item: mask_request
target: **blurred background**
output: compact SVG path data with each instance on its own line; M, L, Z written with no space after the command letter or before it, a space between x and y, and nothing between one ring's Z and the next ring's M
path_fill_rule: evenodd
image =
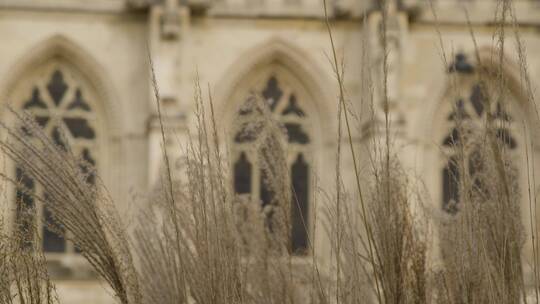
M265 197L256 157L249 149L251 139L235 133L240 107L252 93L263 95L278 120L283 122L288 132L288 163L304 217L318 211L312 204L315 199L314 182L323 188L333 184L337 138L337 104L338 88L329 59L331 52L322 0L0 0L0 101L16 109L30 111L58 144L66 146L96 167L126 219L134 215L135 196L146 193L156 187L162 165L161 137L150 71L149 57L153 59L167 133L176 135L166 143L176 160L183 155L177 145L187 142L188 130L194 126L195 84L198 78L205 94L209 85L214 102L218 127L228 151L234 190L264 203ZM474 76L479 72L496 68L498 42L493 35L500 28L493 22L498 2L490 0L436 0L432 2L417 0L390 1L385 36L383 32L379 2L375 0L327 0L327 9L339 57L343 59L347 100L355 114L353 137L363 167L369 166L366 152L374 138L381 138L383 85L382 64L386 44L388 60L387 92L394 144L408 173L422 179L428 194L430 207L441 214L452 213L458 195L457 182L451 178L449 139L453 132L451 118L455 109L462 109L478 124L486 114ZM44 228L41 232L50 270L63 303L113 303L112 297L71 244ZM521 183L528 177L523 151L540 152L536 113L519 89L523 79L514 39L510 39L504 53L504 73L508 103L507 113L502 113L517 123L507 130L509 150L514 151ZM526 49L527 61L533 89L540 84L540 3L535 0L514 0L514 11L519 29L509 25L507 32L518 30ZM309 229L293 232L295 249L302 251L307 245ZM14 188L2 200L9 211L17 195ZM451 95L449 78L456 74L458 93ZM344 171L345 184L353 182L353 173ZM343 155L344 169L352 163L351 156ZM36 221L50 220L43 209ZM320 252L327 252L330 245L320 242Z

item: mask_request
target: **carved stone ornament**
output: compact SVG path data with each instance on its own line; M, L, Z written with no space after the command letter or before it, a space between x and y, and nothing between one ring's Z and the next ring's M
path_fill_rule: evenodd
M368 129L372 129L384 121L383 115L386 109L391 113L392 120L394 120L393 126L396 127L405 124L405 121L402 110L403 105L398 101L401 97L401 81L402 69L407 29L407 18L406 13L398 9L398 3L392 2L386 5L386 23L383 25L383 13L380 9L371 13L368 18L368 25L370 49L370 61L376 64L373 72L375 87L374 97L377 101L378 109L371 126L364 126ZM386 60L386 76L384 70L385 58ZM386 89L384 85L385 80L386 77Z
M384 30L382 12L378 11L371 14L370 19L370 40L372 53L371 60L378 63L377 74L377 83L383 83L383 70L385 47L386 43L387 85L387 94L390 104L398 101L400 93L400 73L402 62L404 48L404 44L407 27L407 21L405 13L398 10L394 2L393 4L388 4L386 20L386 36L381 32ZM381 99L383 95L382 86L376 91ZM386 41L382 40L385 36Z

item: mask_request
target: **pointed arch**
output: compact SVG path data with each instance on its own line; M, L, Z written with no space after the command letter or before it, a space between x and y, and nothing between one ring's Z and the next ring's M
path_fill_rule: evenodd
M324 137L333 135L332 131L336 129L335 120L330 113L335 112L334 101L336 97L327 90L323 90L333 79L326 78L327 73L317 65L315 61L311 59L309 53L280 37L273 37L241 54L236 61L232 63L216 86L215 94L218 113L223 113L222 122L226 124L235 114L233 109L239 106L239 101L232 101L232 95L242 89L243 81L252 77L269 66L279 66L295 77L310 94L310 107L313 111L319 124L325 126L326 133L316 132ZM331 139L324 138L324 143Z
M432 82L427 86L433 88L420 103L419 111L412 127L411 134L416 134L420 143L418 159L424 160L419 163L424 176L428 176L427 183L427 189L438 189L437 176L433 175L433 167L438 161L440 153L441 139L445 131L440 123L446 119L445 104L448 104L450 96L455 96L453 85L454 78L448 73L451 67L447 67L446 73L440 72L433 72ZM540 151L540 122L533 105L528 102L520 77L520 69L518 64L507 57L503 57L502 66L500 65L497 51L491 48L481 48L477 53L473 52L461 53L467 61L467 64L472 64L478 72L482 72L493 77L498 75L502 70L502 76L508 92L512 97L512 102L515 109L525 121L528 135L534 151ZM439 191L434 191L433 203L438 202L440 195ZM452 66L457 58L453 58L454 62L448 63ZM439 204L435 204L434 209L441 206ZM477 54L480 59L480 65L477 61Z
M280 38L273 38L243 54L227 71L223 81L216 89L217 103L217 111L221 116L217 122L231 133L224 136L229 139L231 150L231 168L234 168L233 179L233 186L237 194L247 196L252 203L260 203L266 213L273 205L272 193L265 188L266 179L259 160L258 151L253 151L250 147L259 138L248 131L255 127L249 110L244 110L244 105L249 104L252 94L260 95L267 104L269 111L286 129L286 154L289 182L292 191L290 206L291 223L290 250L298 254L308 254L308 240L310 232L310 214L316 211L310 203L314 198L311 189L315 168L319 167L324 157L325 144L335 139L334 132L334 121L332 117L334 98L327 96L328 92L321 89L331 80L324 81L325 73L318 68L301 49Z
M519 64L509 58L505 55L502 60L502 67L499 63L498 51L490 47L483 47L478 50L477 54L480 59L480 63L477 62L477 55L473 52L462 53L478 70L488 75L495 76L502 72L503 80L510 94L514 97L515 105L518 111L522 113L531 134L531 138L540 138L540 121L535 108L528 101L523 81L522 82ZM433 139L436 138L436 128L433 128L441 118L437 116L447 97L452 95L453 91L451 79L448 74L440 73L434 73L433 80L428 87L433 88L421 102L422 106L419 114L419 118L414 125L412 134L418 134L424 144L424 149L434 145ZM540 149L540 140L533 140L532 144L535 149Z
M100 111L104 115L108 136L117 137L124 133L125 129L125 121L120 113L124 113L118 100L116 92L108 75L105 69L94 57L73 41L62 35L54 35L34 45L12 65L7 74L7 78L0 81L0 103L7 104L11 104L15 101L9 100L18 81L24 78L34 67L42 65L51 60L58 60L64 62L78 71L93 88L98 95Z
M445 148L455 143L461 139L457 131L450 126L457 116L470 121L477 120L486 115L486 111L494 111L494 115L510 115L506 117L497 117L501 119L513 120L514 131L501 130L501 137L510 149L524 149L523 141L522 130L525 126L534 149L539 149L540 141L533 139L538 138L539 124L534 106L529 103L519 78L520 73L519 66L504 56L501 66L496 49L483 48L474 53L458 53L449 64L445 78L439 78L433 87L438 87L439 91L431 95L424 101L425 109L418 121L416 134L422 134L424 145L424 174L428 177L428 188L433 190L434 209L439 209L441 200L449 201L455 198L457 191L449 175L455 175L451 157L448 163L443 164L441 154L445 154ZM488 109L483 109L482 99L479 80L485 84L480 85L493 90L498 90L499 80L504 82L503 94L508 98L506 103L508 113L498 113L500 108ZM445 187L441 187L441 180L446 180ZM497 101L493 106L499 106ZM440 170L446 172L441 175Z
M482 73L482 78L490 89L498 90L499 80L503 81L508 113L498 113L497 103L493 103L492 113L500 119L513 118L512 123L517 124L511 134L504 130L496 131L505 146L518 175L519 191L526 192L525 181L528 169L524 163L525 150L536 155L535 160L539 157L540 148L539 131L539 122L534 105L530 104L524 90L520 75L520 66L505 56L501 65L497 50L490 48L482 48L476 52L457 53L444 72L433 72L432 82L427 85L431 90L421 102L411 133L419 137L418 162L425 186L430 191L430 211L441 220L449 213L458 212L459 208L447 202L460 202L460 186L458 181L464 178L459 174L474 176L480 169L474 160L477 156L477 149L473 144L468 145L467 161L459 164L466 168L459 169L456 160L456 156L450 149L443 147L463 139L451 127L451 121L458 117L464 117L470 121L479 118L487 110L473 99L482 98L476 85L480 79L475 75ZM442 227L436 227L434 233L438 235L433 257L435 261L442 261L444 248ZM522 220L529 222L528 208L524 205L527 194L522 193L521 210ZM480 194L484 186L473 179ZM529 243L524 250L525 256L531 253ZM456 87L460 88L460 94L456 94ZM539 164L530 164L537 168ZM522 137L525 132L528 138ZM530 229L526 224L525 230Z
M120 134L122 118L116 106L115 95L109 80L98 62L75 43L62 36L53 36L34 47L17 61L8 73L9 77L0 83L0 100L17 111L26 110L32 115L54 142L64 149L69 149L76 156L86 161L80 165L81 172L88 173L86 180L91 185L95 183L94 167L105 180L111 171L110 161L118 151L112 147L110 139ZM43 248L46 253L59 255L78 253L72 244L49 229L47 223L54 226L52 217L43 202L36 202L36 213L31 219L39 226L43 227L40 231ZM13 174L17 177L22 176L18 164L9 162L6 174ZM42 197L46 197L45 189L42 185L34 184L32 190ZM20 195L20 188L8 190L14 192L11 196L16 201L26 199ZM3 118L9 122L13 117L8 112L2 114ZM14 223L20 219L20 213L11 215Z

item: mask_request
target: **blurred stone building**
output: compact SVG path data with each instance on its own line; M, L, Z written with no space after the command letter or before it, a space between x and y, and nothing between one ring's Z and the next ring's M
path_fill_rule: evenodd
M70 146L74 152L95 165L126 217L133 216L133 197L151 189L158 183L161 160L159 125L150 75L149 52L153 60L160 92L166 128L182 142L194 123L195 79L200 79L205 92L208 83L211 87L219 129L228 146L235 192L251 194L254 201L265 201L266 195L256 157L248 148L253 139L234 132L245 117L238 110L251 93L261 94L288 131L288 161L301 209L294 217L313 218L314 185L331 190L334 184L337 135L337 85L330 62L331 52L321 0L0 0L0 101L15 108L29 110L59 144ZM344 57L346 96L356 113L353 138L366 173L369 165L366 157L372 138L383 136L374 130L383 122L381 77L384 44L388 50L388 97L396 148L411 176L421 177L428 191L433 214L452 212L457 190L450 178L453 168L449 164L448 138L452 136L452 116L455 109L462 110L479 122L488 110L482 108L481 93L472 76L479 70L476 57L481 57L486 69L497 69L494 17L497 3L493 0L434 0L435 18L427 1L405 0L392 3L388 18L386 42L382 41L381 16L377 0L328 0L328 14L333 26L338 55ZM528 173L524 160L526 150L534 155L540 152L535 109L527 105L527 95L521 89L523 79L514 39L509 37L503 66L510 99L508 110L499 116L516 122L506 131L508 148L515 152L516 162L520 164L520 183L524 185ZM73 246L45 229L42 233L51 270L64 303L113 303L111 297L90 272ZM522 40L526 46L528 67L534 90L540 82L540 1L515 0L514 4ZM293 225L293 247L300 251L305 248L308 231ZM450 74L457 75L460 99L450 92ZM464 9L468 11L478 50L476 56ZM351 168L352 158L344 152L343 168ZM320 242L320 252L328 252L328 244ZM178 152L176 139L166 145ZM48 219L46 212L40 211L40 222ZM353 178L351 170L345 172L347 182ZM437 31L442 34L444 57ZM8 195L13 198L17 195L12 189ZM496 88L496 81L487 87ZM16 168L8 166L17 175Z

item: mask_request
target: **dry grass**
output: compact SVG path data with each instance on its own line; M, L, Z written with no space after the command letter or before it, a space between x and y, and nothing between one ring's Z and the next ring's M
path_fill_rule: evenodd
M511 1L502 0L495 18L497 30L494 36L496 51L491 62L482 62L474 32L469 21L469 29L475 48L475 55L477 67L477 82L483 84L492 82L492 87L482 86L483 106L489 112L480 128L472 130L462 116L457 116L456 127L460 135L453 145L455 158L454 163L458 169L455 175L459 184L459 213L440 224L443 258L445 265L439 287L439 303L517 303L525 300L527 292L524 282L521 255L526 236L524 232L520 209L522 200L520 188L524 186L517 184L519 177L519 169L514 166L504 138L498 131L508 126L506 121L497 120L492 111L498 104L504 110L512 106L508 104L507 77L504 73L507 33L506 28L512 15L514 28L516 24ZM523 92L531 93L528 77L525 58L518 30L514 30L522 74ZM528 98L526 107L536 108L532 94L527 94ZM535 220L531 217L533 248L535 241ZM456 79L452 79L452 89L459 95ZM442 37L439 33L443 55L445 51ZM487 68L490 64L496 66L495 71ZM537 273L537 264L533 262L534 273ZM524 149L528 150L528 143L524 142ZM449 66L444 54L445 67ZM527 160L527 166L531 165Z
M88 168L89 164L77 158L69 151L65 151L59 147L43 132L41 128L29 114L21 114L11 111L20 124L16 126L10 126L0 123L0 127L9 135L9 139L0 143L0 148L10 160L17 164L20 169L42 186L47 195L47 199L35 196L33 201L40 201L50 210L57 225L49 228L59 233L63 231L69 231L73 237L69 238L93 267L96 272L109 284L122 303L139 303L138 284L122 222L106 189L98 177L94 186L88 183L88 177L95 173L91 170L86 170L81 167ZM9 176L2 176L12 181Z
M353 141L352 122L349 117L351 109L346 100L342 69L337 57L328 15L326 19L332 49L333 67L339 88L339 103L340 123L342 114L345 126L345 135L352 159L355 176L356 192L353 196L359 200L331 202L330 220L338 241L333 243L336 258L337 303L360 303L369 291L377 303L429 303L428 276L426 261L427 250L426 239L415 227L415 221L412 211L411 185L406 174L401 168L400 161L396 156L392 146L391 117L387 85L388 77L388 58L386 41L387 7L386 1L382 1L382 38L383 46L382 79L382 97L384 124L382 132L374 132L372 147L367 158L371 160L371 171L365 181L361 179L356 147ZM337 188L338 198L342 190L340 183L341 169L339 165L340 150L338 146ZM374 86L372 78L366 76L367 82L363 87L370 88ZM373 97L368 97L369 106L364 108L375 109ZM338 137L339 144L342 135L340 126ZM375 114L368 119L376 123ZM357 292L349 292L355 288L360 290ZM345 288L340 288L340 284L346 284ZM376 138L379 134L383 134L381 138Z
M261 212L260 207L231 192L229 172L220 148L211 100L205 104L200 87L196 85L196 132L186 147L177 147L185 149L183 164L184 178L175 179L166 169L162 187L149 203L153 213L145 212L135 234L135 247L141 262L139 274L141 281L152 283L143 288L145 303L186 303L190 300L199 303L298 303L299 292L293 282L298 275L292 268L289 250L289 209L290 192L287 183L287 172L282 145L283 130L273 119L266 106L259 98L253 97L242 111L249 112L253 119L247 132L253 132L258 139L253 148L258 152L262 169L267 178L268 188L274 195L271 203ZM163 138L175 135L162 132ZM159 98L158 90L155 97ZM205 113L210 108L210 114Z
M195 91L195 131L186 145L176 147L184 152L182 176L174 175L165 142L175 137L163 127L159 90L152 70L156 102L161 124L164 165L160 184L148 201L132 235L128 234L103 183L97 177L94 185L88 183L88 178L95 175L88 164L56 146L40 128L30 115L12 112L19 124L15 126L0 125L9 136L9 140L0 142L0 148L11 160L43 187L49 198L33 197L47 206L59 227L49 227L69 237L99 275L110 285L121 304L157 304L190 303L206 304L357 303L453 303L519 303L527 292L523 280L521 252L525 239L520 214L520 186L514 182L517 173L498 134L501 125L488 115L481 129L462 138L454 147L460 187L459 212L438 225L442 236L444 269L434 275L428 265L429 239L422 213L422 196L401 163L393 143L393 119L388 100L388 58L386 40L387 2L382 0L382 42L385 55L382 64L382 79L367 77L362 86L371 90L377 81L382 81L382 130L374 130L368 156L370 168L361 173L358 147L352 138L356 116L347 100L342 66L337 55L328 14L326 20L332 50L331 59L339 90L338 109L338 143L345 139L347 149L343 151L340 143L336 147L336 173L335 194L318 194L327 198L326 231L330 237L333 256L329 274L320 271L313 240L309 240L312 260L305 258L299 263L290 250L291 206L294 202L286 160L284 131L259 96L253 96L242 110L250 115L251 121L245 130L257 139L253 145L272 201L264 208L234 193L226 155L218 132L210 90L206 101L197 80ZM0 232L0 303L56 303L54 289L47 275L43 256L38 249L23 246L24 240L37 239L34 227ZM507 23L511 22L514 28L524 87L529 103L534 104L523 48L510 1L500 0L501 4L496 20L499 25L495 38L498 48L496 73L480 71L477 79L482 83L495 78L498 90L487 90L484 107L491 110L496 101L503 104L506 86L503 68ZM354 189L344 189L342 158L347 152L353 160ZM536 224L531 222L535 262L537 258ZM445 70L448 66L442 34L438 29ZM455 124L461 134L468 134L463 120L458 119ZM377 109L371 95L363 108ZM535 286L538 286L538 269L534 262ZM483 65L476 49L478 65ZM471 26L472 42L477 45ZM449 80L457 89L457 80ZM2 176L13 183L18 184L8 176ZM374 112L370 120L377 121Z
M19 228L20 233L16 234L12 234L4 230L5 224L0 216L0 303L5 304L25 303L32 304L56 304L58 301L54 287L47 273L44 256L38 248L41 243L36 241L32 242L28 242L29 238L37 240L37 235L35 227L27 224ZM33 210L28 210L30 216L32 216Z

